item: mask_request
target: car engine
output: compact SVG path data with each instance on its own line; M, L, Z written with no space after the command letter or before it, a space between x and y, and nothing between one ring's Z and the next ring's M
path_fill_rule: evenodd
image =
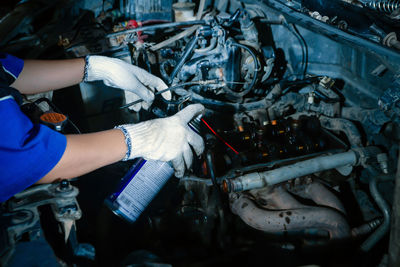
M174 97L167 101L157 93L153 106L136 113L132 95L111 88L108 93L97 89L106 86L102 83L84 83L68 92L55 92L48 104L51 108L58 107L85 132L106 129L118 124L171 116L189 104L200 103L207 109L199 123L200 133L205 142L205 150L182 179L172 178L135 224L129 224L111 213L102 203L132 163L122 161L70 182L34 187L16 196L2 207L8 212L6 248L0 255L4 260L12 254L11 248L19 239L30 239L39 219L43 234L52 246L58 258L67 265L100 266L297 266L400 266L400 177L398 173L400 94L400 41L396 40L399 32L400 2L395 0L234 0L181 2L152 0L88 1L24 1L9 10L0 22L1 50L27 58L72 58L95 54L111 56L134 64L163 79ZM67 125L64 132L75 132L74 127Z

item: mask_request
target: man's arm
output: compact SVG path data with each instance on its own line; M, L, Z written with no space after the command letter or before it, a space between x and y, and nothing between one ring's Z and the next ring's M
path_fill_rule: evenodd
M201 137L188 127L187 123L195 117L204 112L204 107L198 103L187 107L171 117L151 120L135 124L128 124L120 126L116 129L93 133L77 135L67 135L67 144L66 149L61 159L51 171L41 179L37 183L49 183L61 178L65 179L77 177L102 167L124 159L131 159L141 157L152 160L171 161L174 167L176 176L182 177L185 169L190 167L192 163L192 151L190 145L198 156L204 151L204 143Z
M85 60L81 57L76 59L58 60L25 60L23 70L15 81L10 85L24 94L34 94L63 88L77 84L81 82L83 78L85 65Z
M120 130L115 129L93 133L77 135L67 135L67 147L61 159L53 169L48 174L38 181L38 183L50 183L58 179L67 179L77 177L102 167L121 160L125 155L127 150L124 135Z
M118 59L101 56L87 56L86 62L84 58L60 60L25 60L23 69L16 80L10 85L24 94L32 94L54 90L66 87L80 83L84 78L84 81L89 82L102 80L106 85L124 90L130 94L135 94L135 99L142 98L149 106L154 98L154 90L158 91L166 89L167 85L159 78L138 67L132 65ZM171 92L165 92L161 95L167 100L171 99ZM135 111L140 110L140 104L137 104Z

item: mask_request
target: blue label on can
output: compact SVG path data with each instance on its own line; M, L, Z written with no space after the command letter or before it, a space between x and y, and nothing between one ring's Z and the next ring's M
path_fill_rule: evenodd
M117 191L106 200L107 205L113 210L113 212L132 222L136 221L136 220L173 174L174 170L167 162L139 159L132 167L127 174L121 181L120 185Z

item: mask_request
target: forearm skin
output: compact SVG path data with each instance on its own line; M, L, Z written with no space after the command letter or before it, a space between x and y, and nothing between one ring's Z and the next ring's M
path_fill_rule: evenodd
M58 179L66 179L75 178L107 165L117 162L124 158L127 150L123 133L117 129L114 129L105 131L93 133L76 135L67 135L67 147L61 159L55 167L46 175L37 183L50 183Z

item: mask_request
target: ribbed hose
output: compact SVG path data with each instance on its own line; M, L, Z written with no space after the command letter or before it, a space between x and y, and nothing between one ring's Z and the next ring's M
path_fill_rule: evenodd
M400 0L378 0L376 1L370 1L365 3L364 5L369 8L380 12L388 13L392 13L392 12L400 7Z

